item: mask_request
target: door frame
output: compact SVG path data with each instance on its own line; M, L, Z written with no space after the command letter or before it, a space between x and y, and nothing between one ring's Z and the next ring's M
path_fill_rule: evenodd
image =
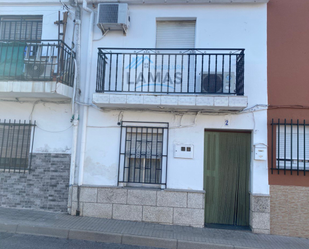
M228 129L208 128L204 128L203 138L204 142L203 157L203 189L205 192L205 200L203 201L206 201L206 195L207 193L205 183L205 154L205 132L213 132L232 133L249 133L251 137L250 140L250 159L249 170L248 189L248 194L251 195L251 191L252 187L251 183L252 175L253 155L254 151L253 150L253 130L251 129L245 130L247 129ZM233 225L226 225L225 227L228 227L232 229L243 229L242 227L238 227ZM249 198L249 227L250 225L250 214L251 198ZM206 223L205 222L206 218L205 216L206 206L205 204L204 217L204 224L208 224ZM217 226L220 228L221 224ZM224 227L225 226L223 224L222 227ZM213 226L216 228L216 225Z

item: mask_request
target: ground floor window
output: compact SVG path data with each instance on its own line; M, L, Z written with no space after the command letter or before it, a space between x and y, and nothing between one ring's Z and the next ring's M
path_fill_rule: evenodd
M121 124L120 147L119 170L119 183L123 184L140 186L143 185L155 185L162 186L166 185L167 157L168 127L168 123L130 122L124 120Z
M31 167L31 159L33 139L34 133L35 123L23 121L9 120L0 120L0 172L13 172L24 173L29 171Z
M291 120L280 120L280 119L276 122L272 121L272 135L271 148L272 162L271 169L272 173L276 172L279 174L282 169L284 174L289 171L292 174L296 171L298 175L301 170L304 176L309 169L309 124L305 120L301 121L299 120L295 121Z

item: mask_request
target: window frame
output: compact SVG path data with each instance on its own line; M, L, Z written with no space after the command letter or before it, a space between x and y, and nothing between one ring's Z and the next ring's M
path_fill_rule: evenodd
M196 28L197 26L197 22L196 18L187 18L183 17L185 18L156 18L156 34L155 47L158 48L169 48L190 49L194 49L196 46L196 38L197 32ZM174 46L163 46L159 45L158 40L158 35L159 29L158 31L159 23L169 23L167 22L173 23L177 23L181 26L182 23L194 23L194 33L193 46L187 47L188 46L178 45L177 43L176 47L174 42L173 45Z
M166 188L167 176L168 147L169 123L165 122L145 122L123 121L119 124L121 125L120 134L119 160L118 171L118 178L117 185L120 186L143 187L162 188ZM157 160L154 166L150 163L147 169L147 160L151 160L150 162ZM149 150L149 142L151 148ZM133 162L133 166L129 163ZM153 171L155 175L151 175ZM158 144L162 144L159 147Z
M0 172L19 173L30 173L31 169L33 146L36 123L34 120L33 124L31 121L27 122L26 120L13 121L4 119L4 121L0 120ZM19 164L17 163L19 160Z
M0 15L0 40L7 41L39 41L42 39L43 27L43 15ZM13 33L11 29L15 29ZM13 22L16 25L12 25ZM8 28L8 32L5 30ZM9 34L7 38L6 34ZM9 27L6 27L7 24ZM35 31L33 34L33 30ZM23 33L23 38L22 36Z
M309 171L309 123L304 120L301 123L298 119L297 122L293 122L293 120L287 121L285 118L283 123L279 118L275 123L273 118L271 124L271 173L277 172L278 175L282 170L285 175L288 171L292 176L293 172L297 172L297 176L301 171L305 176L307 171Z

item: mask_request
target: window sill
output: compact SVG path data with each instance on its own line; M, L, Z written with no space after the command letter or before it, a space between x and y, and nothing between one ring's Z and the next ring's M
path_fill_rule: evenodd
M137 183L121 183L120 181L119 186L119 187L130 188L134 188L134 189L138 188L143 189L156 189L154 190L161 189L165 189L165 185L163 184L153 184Z
M4 169L6 170L0 169L0 174L3 173L9 173L24 174L29 173L31 172L27 169L28 170L20 170L22 171L15 170L15 171L14 173L14 169Z

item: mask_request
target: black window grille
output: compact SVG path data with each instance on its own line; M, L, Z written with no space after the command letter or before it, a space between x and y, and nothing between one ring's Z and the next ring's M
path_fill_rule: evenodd
M7 121L8 120L0 121L0 171L5 172L13 172L24 173L30 171L31 165L31 161L32 149L35 126L35 121L33 124L30 120L29 122L19 120L19 121L14 120L13 123L11 120Z
M0 16L0 39L3 40L40 40L42 35L42 16L28 16L24 15L26 16Z
M271 129L272 140L271 143L271 173L277 172L277 174L280 174L280 171L284 173L290 172L291 175L296 172L298 176L300 171L305 175L309 168L309 130L308 125L305 120L301 121L297 120L296 122L292 120L287 121L285 118L284 121L280 121L280 118L276 123L272 118Z
M167 177L168 137L168 123L131 122L127 121L122 121L121 124L120 147L118 182L119 183L138 186L151 184L152 185L165 186Z

